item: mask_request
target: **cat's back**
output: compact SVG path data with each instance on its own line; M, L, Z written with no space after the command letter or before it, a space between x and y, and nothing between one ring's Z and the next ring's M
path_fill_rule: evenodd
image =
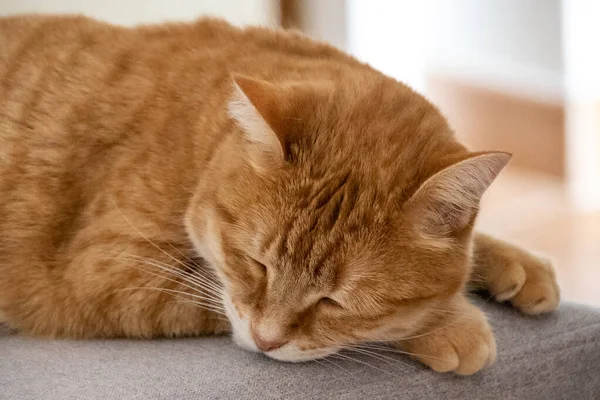
M225 104L231 93L231 75L235 73L273 80L342 79L341 71L366 70L364 66L345 54L327 45L315 42L297 33L260 28L237 28L221 20L201 19L192 23L173 23L129 28L117 26L80 16L49 16L27 15L0 19L0 174L8 173L14 180L23 168L23 159L36 159L36 164L49 163L73 170L99 155L98 150L137 140L143 135L146 148L154 136L172 133L179 140L182 133L203 137L202 151L215 141L228 123ZM206 154L195 154L195 159L204 159Z
M160 207L152 202L157 196L135 182L154 180L179 183L176 187L193 186L196 173L211 156L216 144L231 125L225 108L232 86L231 75L236 73L272 80L343 79L341 72L368 69L350 57L329 46L315 42L296 33L259 28L236 28L221 20L202 19L192 23L175 23L128 28L116 26L80 16L29 16L0 18L0 234L6 237L33 221L32 229L49 232L47 228L63 224L68 232L78 217L95 199L129 183L134 195L147 198L146 203L152 209ZM161 213L171 215L179 205L171 204L173 210L160 208ZM143 171L162 171L159 176L145 177Z
M64 69L65 65L58 63L93 57L98 68L102 64L116 64L117 68L124 65L127 58L153 63L152 67L166 67L174 71L181 65L200 61L209 63L213 61L220 63L212 66L229 73L237 71L285 79L288 74L292 77L301 75L307 79L312 72L312 78L335 77L329 71L343 65L362 68L366 67L342 52L328 45L314 41L299 33L259 27L239 28L218 19L204 18L188 23L168 23L130 27L117 26L82 16L70 16L21 15L0 18L0 77L2 85L13 84L21 85L34 79L15 82L13 78L22 67ZM197 63L197 67L206 71L205 65ZM77 64L67 65L72 70ZM91 62L85 68L93 69Z
M104 50L109 46L107 40L116 39L110 46L116 47L132 38L126 34L126 30L84 17L78 16L62 16L20 15L0 18L0 79L4 101L10 89L40 83L39 78L53 79L49 70L64 69L62 63L68 59L78 58L76 53L83 52L93 54L100 59ZM88 69L93 67L89 64Z
M231 73L237 73L274 80L299 79L339 79L341 70L366 69L363 65L341 52L327 45L315 42L299 34L262 28L237 28L221 20L201 19L192 23L174 23L126 28L105 23L81 16L54 16L26 15L0 19L0 125L0 138L7 139L10 133L21 128L37 131L36 122L47 124L56 121L68 122L83 117L103 128L109 119L118 122L139 108L139 103L149 101L148 96L170 92L169 108L185 107L193 111L197 105L224 102L231 91ZM6 121L18 123L14 130L6 126ZM101 136L103 129L94 129L94 133Z
M107 85L107 75L119 68L115 53L127 47L133 37L127 30L78 16L61 17L49 16L25 15L0 19L0 139L2 143L0 151L5 153L3 161L8 162L11 154L18 152L16 148L43 147L49 141L66 139L77 130L68 124L75 121L86 111L84 103L103 98L101 94Z

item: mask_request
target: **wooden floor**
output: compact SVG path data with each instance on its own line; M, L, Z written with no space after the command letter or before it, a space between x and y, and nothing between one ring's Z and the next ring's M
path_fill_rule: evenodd
M555 262L559 283L561 287L563 299L600 306L600 213L590 214L581 214L570 210L561 181L550 176L509 169L503 172L485 195L478 224L479 229L547 255Z
M473 150L501 150L513 153L510 165L559 177L565 177L565 115L563 103L535 101L527 97L520 97L495 90L472 86L467 82L435 75L429 75L427 85L427 95L440 109L443 114L447 117L459 140Z

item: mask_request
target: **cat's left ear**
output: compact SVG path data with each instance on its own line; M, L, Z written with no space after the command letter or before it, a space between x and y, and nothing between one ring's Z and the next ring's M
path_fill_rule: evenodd
M435 174L426 181L404 205L404 209L413 219L419 227L420 231L431 237L446 237L459 232L470 226L474 220L478 210L481 198L490 185L512 157L510 153L496 152L474 154L467 158L450 166Z
M285 159L289 139L287 135L290 131L286 125L286 109L289 103L289 98L284 88L267 82L247 77L233 76L233 95L228 105L229 116L234 119L244 133L247 144L247 155L252 166L259 170L269 169L281 165Z

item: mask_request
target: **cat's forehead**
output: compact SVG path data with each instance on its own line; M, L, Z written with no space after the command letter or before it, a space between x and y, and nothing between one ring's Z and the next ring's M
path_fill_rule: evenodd
M398 192L410 192L416 184L421 183L441 166L440 161L448 154L458 150L454 135L445 118L428 100L401 84L386 80L363 85L342 85L336 92L335 100L319 108L316 112L301 119L296 150L297 168L301 173L310 174L317 180L335 172L341 178L350 173L359 184L360 191L394 195Z
M372 238L381 235L381 230L371 225L362 218L355 218L351 215L344 215L342 211L330 211L316 212L312 209L306 209L292 217L283 220L272 228L272 234L263 241L263 250L276 267L294 276L301 276L309 279L316 284L331 285L338 281L343 274L348 265L366 262L366 257L374 246ZM328 207L343 209L336 201Z

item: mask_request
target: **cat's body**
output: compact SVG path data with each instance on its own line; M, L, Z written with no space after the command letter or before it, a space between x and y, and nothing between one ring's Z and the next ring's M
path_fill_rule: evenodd
M58 314L48 327L38 321L30 327L35 333L55 335L81 335L114 334L151 336L178 332L169 326L144 328L111 327L95 309L110 309L113 294L103 288L88 288L98 285L97 264L106 265L101 275L108 280L112 254L129 239L140 243L149 258L171 261L142 239L120 214L125 214L137 228L163 248L169 242L191 257L192 253L182 222L193 189L215 150L231 131L233 124L227 115L227 102L231 95L231 74L237 72L260 77L276 76L280 80L317 76L334 78L347 68L367 69L343 54L295 35L276 34L265 30L241 31L217 20L207 20L194 25L185 24L137 29L117 28L83 18L25 18L2 21L2 85L0 148L2 222L0 232L3 264L24 263L28 273L41 268L40 287L27 275L27 284L17 286L11 276L11 283L20 298L28 302L38 299L39 304L28 304L35 310L31 320L39 321L38 315ZM135 269L123 271L120 265L109 288L147 286L152 277ZM86 311L59 299L79 293L97 299L97 306L86 303L99 327L76 325ZM77 257L87 252L93 260L92 271L85 271ZM51 268L63 284L49 286L45 281ZM146 291L143 296L159 302L169 295L158 296ZM121 316L125 320L148 319L148 314ZM124 230L127 238L111 235L110 229ZM126 291L112 301L131 297ZM140 251L123 249L123 256ZM96 296L90 292L98 289L104 294ZM63 285L68 293L56 293ZM330 57L336 62L323 62Z
M238 344L256 350L256 345L274 358L298 360L323 356L356 340L398 340L435 325L443 317L428 310L470 310L461 294L471 271L471 227L479 197L509 159L501 153L471 154L455 140L443 117L421 97L406 87L330 47L292 33L253 28L244 31L215 20L130 29L116 27L80 17L25 17L0 19L0 311L11 326L30 334L75 337L119 336L140 337L209 334L233 330ZM481 250L475 257L500 269L516 263L544 270L543 304L524 301L516 305L536 313L554 308L557 302L551 269L520 250L480 235ZM446 189L466 198L454 203L443 217L433 211L432 195ZM435 369L472 373L493 359L493 336L485 334L485 357L464 368L433 365ZM516 295L525 282L519 274L518 285L496 290L486 267L477 273L492 292ZM357 332L336 337L334 324L354 323ZM407 342L407 348L421 354L429 344ZM412 225L444 224L439 234ZM473 183L472 188L452 188L460 180ZM395 311L406 306L403 323ZM223 302L229 321L221 317ZM375 320L390 321L379 327ZM400 259L404 267L392 265Z

